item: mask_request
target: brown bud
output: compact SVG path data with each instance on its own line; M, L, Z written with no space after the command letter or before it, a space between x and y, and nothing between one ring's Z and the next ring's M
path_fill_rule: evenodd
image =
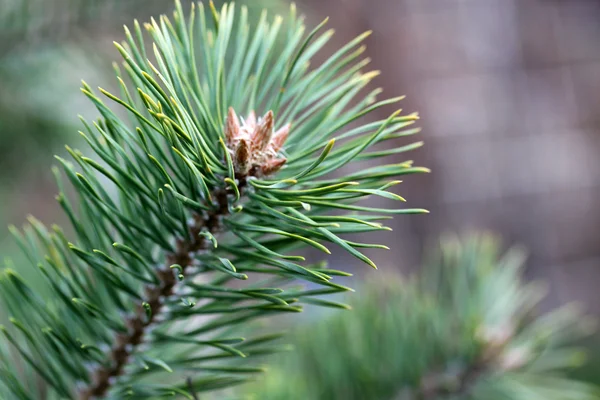
M233 163L234 163L234 169L236 173L239 173L244 175L248 173L251 165L250 160L250 145L246 140L242 139L239 142L237 147L235 151Z
M272 111L268 111L260 123L256 128L252 137L252 152L265 150L270 141L273 134L274 123Z
M288 123L273 134L273 136L271 140L271 146L274 152L276 153L281 149L287 138L290 130L291 125Z
M262 167L262 172L264 175L268 175L272 174L276 172L284 165L287 160L288 159L282 158L277 158L275 159L271 159L266 162Z
M257 121L256 115L253 109L248 115L248 116L245 121L245 125L253 130L256 127Z
M237 116L233 108L231 106L228 111L228 114L226 122L225 131L225 136L227 144L230 145L235 142L234 141L239 135L240 128L240 124Z

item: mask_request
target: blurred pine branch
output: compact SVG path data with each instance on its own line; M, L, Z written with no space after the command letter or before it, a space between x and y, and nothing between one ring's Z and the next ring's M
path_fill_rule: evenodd
M494 237L483 235L462 239L446 238L437 254L419 275L405 281L387 278L374 280L358 290L359 296L351 300L353 311L336 315L314 325L300 328L295 337L295 350L279 356L262 380L245 387L246 399L309 399L346 400L361 399L428 400L432 399L515 400L570 400L599 399L600 392L591 385L569 378L567 374L582 363L585 357L585 349L573 347L573 343L591 332L591 321L572 304L538 317L534 308L545 292L539 284L522 282L523 252L515 248L501 255L499 243Z

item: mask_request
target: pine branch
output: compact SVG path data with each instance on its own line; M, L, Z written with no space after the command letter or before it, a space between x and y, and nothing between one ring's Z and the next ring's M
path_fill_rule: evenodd
M92 386L81 391L79 399L86 400L105 396L115 378L122 374L124 368L138 345L142 343L145 334L148 327L156 322L163 306L163 299L173 295L177 282L172 266L176 265L181 267L178 273L185 275L186 270L192 266L194 257L197 253L208 250L210 244L200 233L205 229L213 235L217 234L221 228L221 219L229 213L227 197L234 193L222 190L212 195L217 201L218 207L210 212L204 217L198 214L194 214L190 225L188 238L177 240L176 251L166 255L166 263L163 268L157 270L159 285L147 285L144 290L146 300L137 306L134 314L125 321L130 330L125 334L119 334L115 339L109 355L109 365L98 367L92 374ZM245 185L246 177L240 179L239 187L241 191Z
M269 175L275 171L272 160L264 158L260 141L266 141L264 147L274 139L277 147L272 149L275 155L283 145L288 134L289 126L273 134L273 119L272 112L268 113L262 125L255 123L251 126L239 126L238 118L234 111L230 109L225 131L226 138L236 161L234 167L237 185L237 193L232 189L220 189L210 194L217 206L203 215L196 213L192 213L192 220L188 228L188 238L176 238L176 251L166 254L166 263L163 268L157 270L159 285L147 285L144 290L146 297L145 301L138 305L133 316L127 318L126 324L129 328L129 332L116 337L109 356L109 365L100 367L93 372L93 385L83 390L79 396L81 400L88 400L98 397L103 397L110 388L112 380L122 374L124 368L138 345L142 343L147 328L157 320L163 306L163 299L173 295L177 281L173 272L173 266L178 266L179 274L183 277L188 269L193 266L194 259L200 252L208 250L212 244L200 233L207 232L216 237L222 228L222 219L230 214L228 197L243 196L248 180L260 174ZM250 157L259 153L262 158Z
M165 17L125 29L125 42L115 44L124 62L115 66L119 96L99 87L99 94L84 82L82 91L94 104L102 117L91 123L82 118L82 134L92 152L90 156L67 146L72 162L57 156L62 170L54 169L59 188L58 201L71 223L68 233L56 225L48 228L32 217L22 231L10 229L29 261L40 269L40 279L22 278L10 264L0 275L0 296L11 325L0 327L5 339L0 345L0 398L61 400L66 399L119 398L148 399L179 395L192 400L202 392L218 390L243 383L263 370L250 363L280 350L277 331L245 339L257 319L302 311L305 304L338 308L342 306L320 296L352 290L337 281L350 274L330 268L323 262L311 264L294 252L307 245L329 255L329 245L337 245L362 262L376 266L360 249L386 246L349 240L346 235L390 229L381 223L392 215L426 213L424 209L396 207L405 200L390 189L399 183L396 176L429 172L410 161L390 163L384 159L418 148L422 142L399 146L389 144L419 132L412 127L418 115L394 112L388 118L350 127L356 120L402 99L376 100L379 90L361 95L375 73L362 71L369 60L360 60L365 34L345 45L319 66L311 67L309 62L331 37L331 31L321 32L324 23L308 33L292 5L289 18L263 16L252 29L247 8L193 6L187 17L178 1L172 21ZM340 169L357 161L379 159L375 167L344 175ZM374 208L360 202L374 195L388 200L387 208ZM296 283L307 281L318 288L306 289ZM148 32L153 46L148 46L141 26ZM387 146L387 151L371 150L378 144ZM71 186L63 185L63 174Z
M534 309L543 296L539 284L522 281L523 252L515 247L501 255L499 242L489 234L461 239L446 238L441 247L417 275L404 281L393 277L374 280L362 287L360 298L350 298L353 311L347 314L336 314L307 327L300 327L293 340L295 351L277 356L266 374L259 380L241 388L238 393L242 398L268 400L288 399L326 399L330 400L377 399L408 400L529 400L534 399L557 400L591 400L599 398L600 388L571 378L569 373L583 363L583 350L576 347L574 342L591 334L592 320L571 304L538 316Z

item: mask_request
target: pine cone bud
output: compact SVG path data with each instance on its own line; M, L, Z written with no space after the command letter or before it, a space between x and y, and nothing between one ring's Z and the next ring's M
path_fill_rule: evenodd
M277 153L282 147L286 140L288 136L291 125L288 123L273 134L273 136L271 140L271 146L274 152Z
M251 166L251 160L250 147L249 143L245 140L240 140L235 151L234 160L234 168L236 172L243 175L247 174Z
M254 110L252 110L248 115L248 116L245 120L245 125L252 127L256 126L257 122L257 120L256 115Z
M229 146L233 145L234 141L239 137L240 131L240 125L239 120L233 108L231 106L228 111L228 114L226 122L225 131L225 136L227 145Z
M264 151L271 140L273 133L274 126L273 113L272 111L268 111L257 127L252 137L252 153L257 152Z
M277 159L269 159L262 167L262 172L264 175L268 175L272 174L276 172L284 165L287 160L286 158L279 158Z
M236 175L246 176L250 174L270 175L278 171L286 162L286 158L277 158L277 154L287 139L290 129L290 124L287 124L274 133L274 116L272 111L268 111L265 116L257 121L256 116L253 110L244 121L242 118L241 126L235 111L230 106L225 125L225 135L227 142L227 147L233 159L234 169Z

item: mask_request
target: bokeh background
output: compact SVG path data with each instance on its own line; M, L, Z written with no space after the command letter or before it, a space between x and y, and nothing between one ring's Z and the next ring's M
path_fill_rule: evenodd
M418 266L425 246L444 232L487 230L500 234L508 244L518 243L530 250L529 277L547 279L551 288L546 307L573 300L582 301L589 312L600 314L600 133L600 0L301 0L295 1L311 25L328 16L336 34L329 47L336 48L365 30L374 31L367 41L371 67L382 71L376 82L388 97L406 93L405 111L420 111L425 147L409 155L417 164L431 167L433 174L408 178L398 189L411 206L431 209L431 215L399 217L391 224L395 233L375 237L393 250L367 252L383 270L410 271ZM94 115L90 105L79 92L80 78L94 85L112 86L111 61L118 56L111 43L122 38L122 25L136 18L143 20L173 8L171 0L0 0L0 205L0 226L23 223L30 212L46 223L62 222L53 198L55 190L49 169L53 154L62 152L62 143L79 144L77 114ZM284 11L288 6L286 0L249 0L236 2ZM0 252L18 260L6 229L0 230ZM350 269L357 262L339 252L335 261ZM368 273L362 265L357 265L357 275Z
M361 0L327 1L314 0L306 2L315 13L331 15L331 24L337 28L340 42L364 30L374 30L367 47L375 68L382 71L380 82L388 94L407 94L405 109L420 111L425 147L411 157L434 170L431 175L408 180L401 190L413 204L423 205L432 211L429 217L400 218L396 220L393 255L386 258L407 267L418 263L424 243L442 232L472 229L487 229L500 233L507 242L524 244L530 251L530 275L552 280L552 301L580 300L600 312L600 293L597 289L600 267L600 1L583 0Z

